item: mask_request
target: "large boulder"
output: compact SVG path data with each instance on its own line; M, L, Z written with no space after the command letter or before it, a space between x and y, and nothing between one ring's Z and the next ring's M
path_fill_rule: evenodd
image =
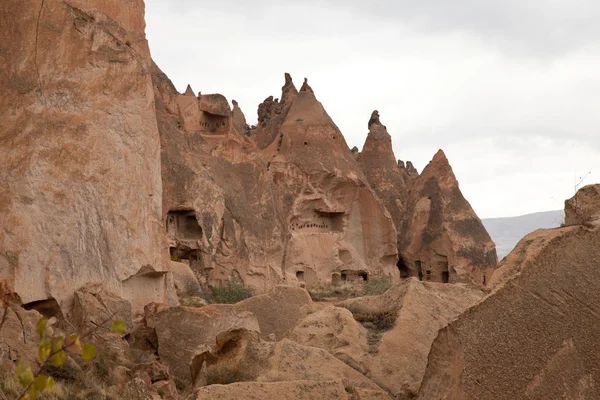
M437 335L438 331L465 310L477 303L485 295L481 289L467 287L463 285L448 285L437 283L421 282L413 277L394 286L381 296L372 296L347 300L338 304L351 310L358 318L378 322L387 317L391 318L391 323L377 330L377 324L368 331L370 346L368 356L362 361L369 377L395 396L402 398L409 398L418 392L424 375L431 346Z
M178 384L183 387L191 383L191 374L189 366L192 359L197 352L199 347L216 345L217 335L222 332L234 329L245 329L251 331L260 332L258 321L253 313L246 311L240 311L230 305L210 305L200 308L178 307L168 308L158 312L148 321L148 325L155 329L158 342L158 352L162 364L166 365Z
M345 308L329 306L305 317L294 329L291 339L302 345L324 349L348 365L361 372L366 372L365 361L368 352L367 335L367 329L356 321L351 312Z
M563 228L537 231L525 237L500 265L493 278L494 290L484 301L469 309L440 331L432 347L425 376L419 395L421 399L443 398L478 399L547 399L551 398L594 399L600 397L600 352L600 336L596 333L600 321L600 282L596 277L600 260L600 230L596 227L592 229L582 225Z
M26 304L54 298L61 307L69 304L76 289L90 282L101 283L126 299L164 300L165 276L159 275L148 281L141 292L130 290L122 284L146 265L161 271L166 254L161 226L161 201L160 150L150 71L150 55L144 32L144 5L142 0L129 0L126 7L117 7L114 1L100 0L26 1L6 0L0 8L2 47L0 54L0 121L0 227L0 277L9 281Z
M310 296L305 289L286 286L276 286L267 293L263 295L255 296L235 304L236 309L242 311L249 311L255 314L262 334L266 337L273 334L277 341L290 336L294 328L307 313L307 309L312 302Z

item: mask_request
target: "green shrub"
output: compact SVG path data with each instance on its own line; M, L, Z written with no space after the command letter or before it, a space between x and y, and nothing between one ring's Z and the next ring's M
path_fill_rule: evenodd
M369 296L382 294L388 290L392 285L391 279L388 277L377 277L371 279L365 284L364 289L365 295L369 295Z
M338 300L347 298L356 297L360 295L359 291L352 287L335 287L331 285L327 285L325 286L308 289L308 291L313 301L326 301L329 299L334 298Z
M211 295L211 302L219 304L233 304L253 296L254 294L254 288L250 286L246 286L243 282L234 279L229 281L226 285L220 287L212 286L210 287Z

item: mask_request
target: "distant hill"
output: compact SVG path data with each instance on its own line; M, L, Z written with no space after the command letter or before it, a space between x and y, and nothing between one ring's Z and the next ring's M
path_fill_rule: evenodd
M564 212L560 210L535 213L512 217L481 219L484 225L496 245L499 260L508 254L518 242L522 238L527 234L537 229L544 228L552 228L560 226L564 218Z

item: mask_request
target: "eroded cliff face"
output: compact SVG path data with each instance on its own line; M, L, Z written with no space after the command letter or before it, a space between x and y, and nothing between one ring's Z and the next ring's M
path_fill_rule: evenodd
M266 163L255 144L239 130L242 125L238 117L234 124L233 117L237 111L232 114L227 101L222 95L194 95L190 88L183 94L178 93L170 81L154 64L152 75L156 99L156 113L161 139L163 194L163 209L162 218L165 222L170 251L173 259L189 264L202 283L216 285L238 278L262 291L283 281L282 263L283 257L283 224L277 211L276 197Z
M327 284L339 285L346 281L363 281L372 276L386 276L395 282L399 275L394 264L397 258L396 233L391 217L369 186L342 134L316 98L314 92L306 81L298 93L288 75L283 90L281 103L286 105L272 118L257 128L253 135L259 143L277 194L276 198L281 218L285 222L286 234L284 266L286 282L295 282L308 287ZM263 141L271 132L277 132L270 143ZM265 107L264 103L259 108L259 114Z
M538 399L561 398L594 399L600 396L600 375L598 371L600 338L596 333L599 322L600 284L596 278L600 257L600 231L597 226L575 225L551 230L538 230L523 238L516 247L500 264L491 281L494 290L482 302L466 311L441 331L433 344L419 398L486 399ZM585 196L581 189L577 196Z
M54 298L61 305L69 304L75 290L86 283L101 282L124 297L143 303L165 300L165 278L161 272L165 247L161 228L161 204L160 145L154 109L149 52L145 38L142 0L117 1L37 0L6 0L0 8L0 87L0 160L0 278L7 280L26 303ZM144 291L137 290L140 279L144 281Z

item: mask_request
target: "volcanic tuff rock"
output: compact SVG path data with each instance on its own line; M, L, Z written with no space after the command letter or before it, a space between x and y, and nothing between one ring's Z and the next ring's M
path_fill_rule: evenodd
M282 97L287 105L276 118L256 128L256 138L266 137L266 132L274 131L278 133L270 143L262 142L262 154L268 162L269 171L277 194L278 210L286 224L284 269L287 283L297 283L311 286L335 283L351 275L361 276L365 279L372 275L385 275L396 281L398 274L394 265L397 257L396 233L390 216L369 186L359 166L349 150L343 136L324 109L307 82L297 94L291 81L287 79Z
M480 220L462 194L451 167L444 153L440 150L411 185L406 206L406 216L400 229L402 238L399 242L401 258L398 266L403 268L405 274L421 277L425 280L441 282L472 282L484 286L498 263L495 246Z
M594 185L588 185L580 189L572 198L565 201L565 225L574 225L581 224L596 225L600 220L600 184L596 184Z
M392 216L397 230L400 259L398 266L402 277L417 276L421 279L442 282L470 281L485 285L484 276L489 276L497 261L494 245L481 222L461 193L457 181L443 152L440 150L420 176L409 161L404 169L404 163L396 159L393 152L391 138L385 126L381 124L378 111L374 111L368 123L369 133L359 157L359 162L371 185Z
M597 350L600 346L600 336L596 333L600 321L600 283L596 277L600 260L600 229L577 225L570 227L536 231L522 239L513 252L503 260L491 281L495 289L484 301L466 311L440 332L432 347L427 369L419 395L421 399L443 398L462 399L540 399L560 398L595 399L600 397L600 355ZM576 196L585 196L585 188L579 191ZM597 201L595 209L600 207Z
M5 0L0 8L0 87L0 161L0 278L7 279L26 303L54 298L62 306L70 304L74 291L88 282L101 282L115 292L130 300L137 298L136 304L165 300L165 277L159 273L144 281L144 290L138 290L136 273L143 267L156 271L163 270L165 249L161 225L161 203L160 148L153 101L149 49L144 35L143 0L129 0L125 3L106 0L86 1Z
M370 296L347 300L337 304L359 315L382 315L386 312L393 312L394 326L382 333L375 344L375 351L370 351L367 357L362 359L362 364L369 377L397 398L410 398L417 393L424 375L430 349L439 329L445 326L457 316L480 301L484 294L482 290L462 285L450 285L420 281L415 278L410 278L394 286L380 296Z

